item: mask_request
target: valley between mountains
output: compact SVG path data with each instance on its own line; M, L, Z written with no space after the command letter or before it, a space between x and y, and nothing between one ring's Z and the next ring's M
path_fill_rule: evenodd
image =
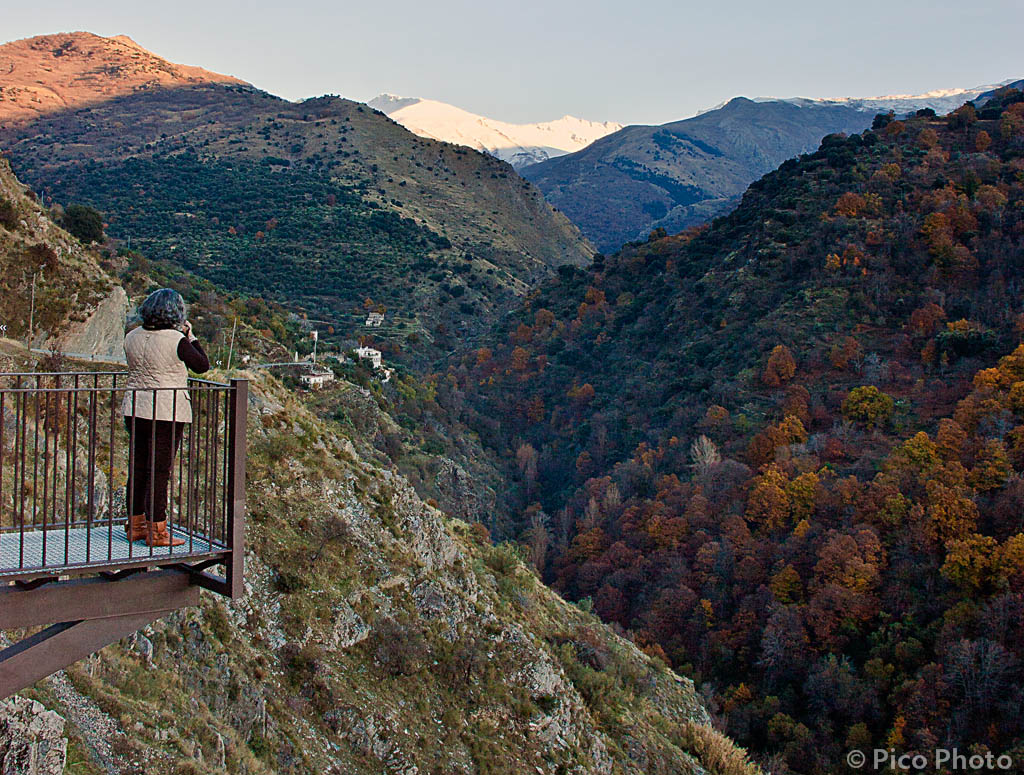
M683 774L820 775L844 771L847 750L949 748L1023 756L1024 448L1024 92L1014 86L973 93L959 105L888 112L884 106L733 99L719 109L661 127L624 127L574 151L519 170L487 153L414 134L367 105L331 96L289 103L240 80L170 63L124 39L72 32L0 45L0 259L4 261L5 371L37 362L22 345L115 344L125 310L155 287L176 287L190 304L199 335L219 354L237 320L232 353L255 364L309 353L313 329L338 357L323 391L304 390L294 373L249 370L251 552L247 599L229 606L213 598L89 659L27 694L67 719L71 772ZM74 237L76 204L102 213L101 239ZM394 370L387 381L352 351L374 346ZM30 286L47 311L29 330L23 312ZM105 748L87 717L117 731ZM379 330L364 321L372 310L388 321Z

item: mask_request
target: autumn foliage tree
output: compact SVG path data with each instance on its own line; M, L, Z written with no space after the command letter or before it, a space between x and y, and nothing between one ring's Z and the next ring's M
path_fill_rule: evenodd
M775 346L770 353L762 373L762 380L768 387L778 387L792 379L796 372L796 364L792 354L788 347L781 344Z

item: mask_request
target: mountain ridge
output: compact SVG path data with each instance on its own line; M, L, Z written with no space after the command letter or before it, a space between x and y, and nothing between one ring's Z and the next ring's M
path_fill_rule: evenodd
M196 66L174 64L151 53L125 34L107 38L83 31L31 37L3 44L0 48L0 72L5 72L0 87L0 116L8 121L23 122L55 110L64 109L160 86L212 83L248 85L238 78L212 72Z
M598 140L581 151L524 168L520 173L540 188L550 203L567 214L602 251L613 251L627 241L645 238L655 227L675 232L728 210L752 181L786 159L817 145L822 135L864 128L871 122L866 113L844 106L797 106L787 103L757 103L746 98L734 98L720 109L660 126L633 125Z
M615 251L626 242L645 239L657 227L675 233L729 211L749 184L788 159L815 149L825 134L860 132L869 126L875 113L894 111L901 114L928 107L944 114L964 101L961 97L979 97L992 87L982 86L967 90L940 90L941 95L932 94L875 98L823 99L794 98L790 99L734 97L721 105L688 118L659 125L633 125L604 137L584 149L520 169L520 174L537 185L552 204L568 215L603 252Z
M1002 82L969 88L940 88L917 94L894 94L869 97L826 97L822 98L762 96L746 98L754 102L787 102L799 105L837 105L853 107L862 111L885 112L891 110L899 114L912 112L924 108L930 108L939 113L947 113L968 101L974 100L985 93L997 90L1014 83L1014 79L1007 79ZM721 108L729 102L727 100L711 108L699 111L697 115Z

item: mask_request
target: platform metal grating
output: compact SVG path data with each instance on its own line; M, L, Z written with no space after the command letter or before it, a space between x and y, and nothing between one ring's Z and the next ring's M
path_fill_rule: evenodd
M221 554L227 550L224 546L198 535L189 536L187 532L175 529L175 535L186 540L185 545L174 547L148 547L144 541L128 542L123 522L110 525L71 528L67 531L61 526L45 532L45 563L43 554L44 542L44 530L25 531L22 549L22 534L14 532L0 534L0 576L15 576L30 571L49 570L59 574L63 568L83 568L92 565L106 566L148 560L186 559Z

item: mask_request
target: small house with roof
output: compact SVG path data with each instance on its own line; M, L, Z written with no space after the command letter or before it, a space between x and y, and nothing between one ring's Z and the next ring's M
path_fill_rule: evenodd
M368 347L362 346L356 349L356 354L360 360L370 360L374 369L380 369L382 366L382 355L381 351Z
M319 389L335 379L333 372L326 370L314 370L299 375L300 382L306 387L312 389Z

